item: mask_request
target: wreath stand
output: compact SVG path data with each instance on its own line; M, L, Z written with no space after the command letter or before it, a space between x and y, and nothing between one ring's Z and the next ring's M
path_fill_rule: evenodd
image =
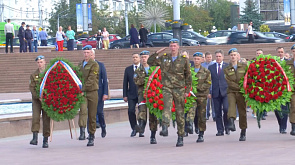
M71 126L71 122L72 122L73 127L75 131L76 140L77 138L78 140L77 133L75 125L74 118L73 120L72 118L70 123L70 120L68 120L69 127L71 138L72 140L73 138ZM52 141L53 129L54 122L51 118L50 120L50 143Z

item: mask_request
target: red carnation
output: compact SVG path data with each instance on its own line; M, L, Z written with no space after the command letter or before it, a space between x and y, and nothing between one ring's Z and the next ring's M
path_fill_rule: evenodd
M255 92L258 92L259 90L258 86L257 88L256 86L254 89Z
M262 78L261 81L263 83L265 83L266 79L264 78Z
M185 103L187 103L187 99L185 99Z
M152 97L155 97L155 92L153 92L151 93Z
M282 91L279 91L278 94L279 97L282 96Z
M270 69L271 67L272 66L268 64L266 67L266 68Z
M281 90L284 91L285 90L285 86L281 86Z
M157 82L157 80L155 79L151 82L154 84L158 83Z
M281 80L281 77L277 77L276 80L279 81Z
M162 89L163 85L162 83L160 86L160 89Z
M173 107L171 110L171 112L175 112L175 108Z
M278 99L279 95L278 97L278 94L274 94L273 97L275 100Z
M158 78L158 74L156 74L155 73L154 78Z
M255 95L252 93L248 96L251 98L254 98Z
M273 67L277 67L278 66L277 63L273 63Z
M270 71L268 70L267 69L265 73L267 74L270 74Z
M158 106L157 102L156 104L155 102L153 105L154 108L157 108Z
M160 109L158 110L163 110L165 108L162 106L157 107Z
M264 92L263 91L259 91L260 96L261 95L264 95Z
M254 74L253 72L254 76L258 76L258 72L254 72Z
M258 80L261 78L259 74L257 77L257 81Z
M278 76L280 72L279 71L275 71L274 75L275 74L277 76Z
M156 96L154 98L155 101L159 100L159 98L160 97Z
M159 78L160 82L162 79L162 77L160 75Z
M151 93L151 90L148 90L148 93Z
M261 77L265 77L265 72L263 72L261 73L260 74Z
M153 103L153 99L149 99L149 102L152 103Z
M151 98L151 94L148 94L147 97L150 98Z
M161 83L159 82L157 82L156 86L160 87Z
M260 101L262 103L266 100L263 98L261 98Z
M270 59L271 62L274 63L276 62L274 59Z
M159 98L163 98L163 94L161 94L160 93Z
M287 85L287 80L286 82L285 77L282 83L283 85Z
M256 101L260 101L260 97L259 96L255 96L255 99Z
M158 88L156 91L156 94L159 94L160 92Z
M158 102L159 105L161 105L165 103L163 101L159 99Z
M260 71L261 73L265 71L263 67L263 65L259 66L262 68L259 69L259 73Z
M153 85L152 90L155 91L156 89L155 85L154 87Z

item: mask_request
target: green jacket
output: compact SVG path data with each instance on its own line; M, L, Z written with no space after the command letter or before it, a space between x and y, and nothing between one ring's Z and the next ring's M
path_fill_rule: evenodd
M293 74L293 78L295 79L295 71L294 62L294 58L291 59L287 61L286 62L286 66L287 64L289 71L290 69ZM295 91L295 84L293 84L293 88Z
M209 70L201 66L199 70L196 75L198 83L197 88L197 95L196 93L197 98L200 97L207 97L208 93L209 95L209 91L211 84L211 74Z
M83 83L82 90L83 92L87 92L94 91L99 89L98 81L99 77L99 67L98 63L91 59L87 63L84 68L83 66L83 62L84 60L78 65L80 69L81 73L82 71L82 76L84 80L84 85Z
M139 65L141 66L139 68L135 70L134 77L134 83L137 85L138 89L138 94L142 94L142 93L144 89L145 82L145 78L148 77L148 73L147 75L145 69L143 65Z
M147 63L151 66L160 66L163 86L169 88L184 88L186 85L185 93L189 93L191 88L192 80L190 68L190 63L188 59L184 56L178 55L177 59L176 59L173 63L171 54L166 54L166 53L162 56L158 57L158 53L153 53L149 58Z
M238 62L237 65L237 70L235 70L231 62L227 67L226 67L223 69L226 81L227 81L228 86L227 93L234 92L240 92L241 86L240 88L240 83L239 83L241 79L245 76L246 72L246 70L247 64Z

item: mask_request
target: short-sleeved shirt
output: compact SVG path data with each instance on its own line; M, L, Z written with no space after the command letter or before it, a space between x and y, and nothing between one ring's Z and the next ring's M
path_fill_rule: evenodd
M69 29L66 33L67 38L70 39L75 39L75 32L72 30L69 31Z

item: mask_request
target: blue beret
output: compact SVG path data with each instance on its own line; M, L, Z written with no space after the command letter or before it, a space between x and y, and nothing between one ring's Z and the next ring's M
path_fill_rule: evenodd
M92 46L90 45L85 45L87 46L83 47L83 50L92 50Z
M179 43L179 40L178 39L174 39L174 38L170 40L169 43Z
M291 50L295 49L295 43L291 48Z
M233 48L229 50L228 54L235 52L237 52L239 51L235 48Z
M44 59L46 58L42 55L40 55L36 57L35 61L42 60L40 59Z
M140 55L150 55L150 52L145 50L141 52Z
M193 54L193 57L203 57L203 53L199 52L197 52Z

